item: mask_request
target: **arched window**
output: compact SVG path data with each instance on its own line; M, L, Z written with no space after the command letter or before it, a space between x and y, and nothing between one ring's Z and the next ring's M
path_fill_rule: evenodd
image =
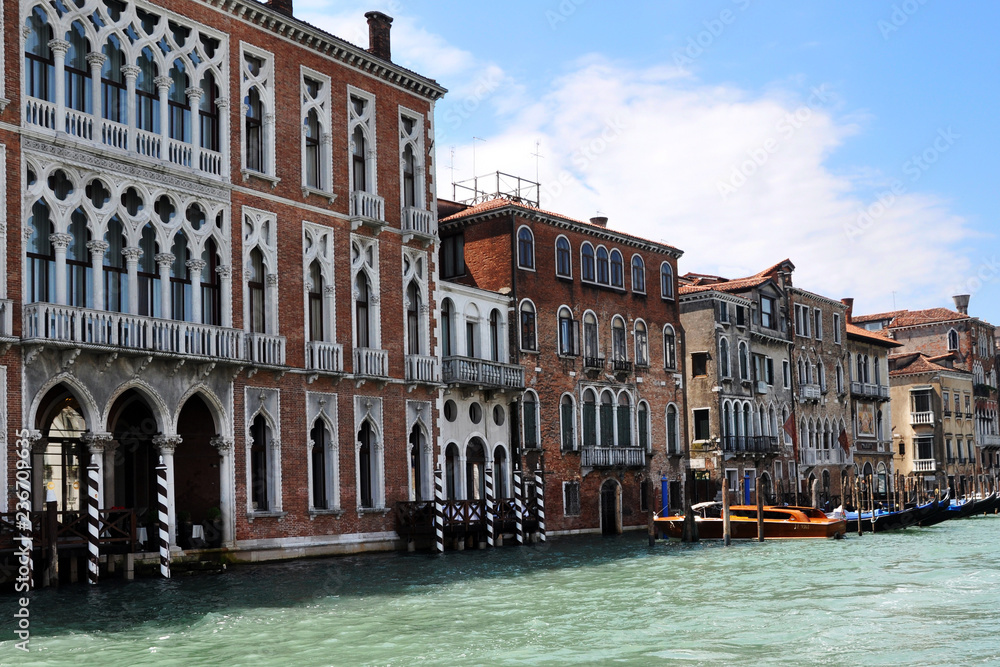
M533 235L530 229L526 227L522 227L518 232L518 267L525 269L535 269L534 252L534 242Z
M310 264L309 271L308 298L309 336L310 341L324 341L323 310L323 279L319 261L315 260Z
M538 433L539 421L537 398L533 392L529 391L525 393L523 401L523 414L524 446L527 448L535 448L539 447L539 437Z
M221 281L217 269L219 265L219 255L216 243L212 237L205 242L202 258L204 265L201 275L201 290L202 324L221 326L222 320L221 291Z
M521 348L528 351L537 351L537 340L536 313L534 305L529 301L526 300L521 303L520 314Z
M83 25L79 22L74 22L67 34L68 40L70 45L64 59L65 102L66 108L91 114L93 87L91 83L90 68L86 58L90 50L89 44L86 38ZM66 126L67 131L73 133L76 125L71 123Z
M870 360L867 354L864 357L864 377L863 381L867 384L870 383Z
M600 415L600 446L604 448L609 448L614 446L615 433L614 428L614 401L613 396L610 391L605 391L601 394Z
M611 286L624 289L623 260L621 253L616 248L610 252L610 256Z
M880 362L878 357L872 357L872 364L874 371L874 385L881 385L881 373Z
M352 174L352 181L353 191L358 192L368 192L367 165L366 159L367 153L367 139L360 123L353 131L351 144L352 150L351 156Z
M466 451L466 499L478 501L485 499L485 450L482 440L474 437L467 446Z
M269 490L270 486L269 481L271 434L263 415L258 415L252 423L251 432L250 462L251 468L251 506L254 511L268 511L271 507Z
M572 278L571 251L570 243L564 236L560 236L557 240L556 245L556 269L557 275L561 277Z
M722 418L722 435L726 438L734 435L735 433L733 418L732 405L728 400L723 403Z
M305 147L305 182L307 187L321 190L322 184L319 177L322 172L321 163L321 128L318 115L315 109L310 109L305 118L303 128ZM306 87L312 89L318 87L319 83L306 78ZM412 160L412 150L408 145L404 152L404 175L406 162L406 151L410 151L410 156Z
M678 415L677 407L671 404L667 406L666 417L666 431L667 439L666 446L668 454L680 454ZM728 411L730 405L726 404L726 410Z
M663 333L664 347L664 367L667 369L676 369L676 336L673 327L669 324L664 327Z
M844 373L843 368L838 361L838 365L836 367L836 387L838 394L844 393Z
M105 60L102 66L101 81L101 105L103 118L122 124L127 123L128 88L122 69L127 63L118 37L112 34L108 38L102 50Z
M375 445L375 439L373 430L369 421L365 420L358 434L358 503L360 507L370 509L375 507L375 481L374 477L376 470L373 450Z
M317 420L312 429L310 435L311 474L312 504L313 509L331 509L330 498L328 491L328 451L329 437L324 424L321 420Z
M496 498L501 499L509 497L508 486L509 473L507 462L507 455L506 451L502 445L498 445L494 451L494 474Z
M356 278L355 293L356 347L361 348L370 348L372 343L371 332L370 286L366 273L360 272Z
M126 245L122 223L116 214L109 220L105 237L108 247L103 257L104 309L113 312L123 312L127 309L128 301L128 277L126 263L122 251Z
M206 72L200 84L203 93L199 100L200 144L201 148L216 151L220 150L219 126L218 89L214 76L211 72Z
M640 401L637 406L637 446L646 451L650 451L649 416L649 405L644 401Z
M29 225L33 232L30 237L26 254L29 267L29 302L55 302L55 253L50 237L53 232L53 226L50 220L48 206L44 200L40 199L33 205Z
M263 254L259 248L254 248L250 254L250 267L251 271L248 283L250 314L250 331L256 333L266 333L267 329L265 290L265 270Z
M579 333L578 322L573 319L572 313L568 307L563 306L559 309L558 316L558 334L559 354L563 356L579 356Z
M948 347L949 351L955 351L959 349L959 337L958 332L954 329L950 329L948 333Z
M245 167L250 170L261 172L266 172L265 159L264 118L265 112L261 90L256 86L251 86L244 99L244 103L246 111L244 119L245 159ZM244 53L244 66L251 77L259 77L264 67L264 60L249 53Z
M582 415L583 421L583 446L588 448L597 446L597 414L596 397L595 392L591 389L584 390L583 399Z
M674 299L674 280L672 267L668 262L664 262L661 264L660 271L661 295L663 299Z
M750 380L749 366L748 349L746 343L741 341L739 344L739 354L740 376L741 380Z
M78 208L71 216L71 222L68 230L71 237L66 254L67 296L69 305L80 307L93 307L90 292L93 277L92 272L92 263L88 243L90 239L90 234L84 212Z
M612 361L621 362L627 361L626 329L624 319L620 316L615 316L612 321Z
M48 44L54 39L45 12L39 7L35 7L27 21L27 35L25 39L25 63L24 67L25 91L27 96L51 102L55 102L55 70L53 54Z
M589 311L584 314L584 349L585 363L589 365L598 365L597 361L600 357L598 330L598 326L597 319L593 312Z
M408 354L413 355L421 355L423 347L419 317L421 302L418 284L412 280L407 287L407 301L406 318Z
M191 258L186 237L183 232L178 232L175 236L171 252L174 257L171 267L170 281L171 285L171 293L172 319L183 321L189 321L192 315L191 310L192 285L188 263Z
M160 133L160 115L159 111L160 103L159 95L155 81L159 74L155 59L150 49L146 47L140 54L137 60L139 71L135 84L136 100L136 128L156 134ZM151 157L160 157L154 153ZM150 148L146 151L155 150Z
M453 339L453 326L454 308L451 300L447 298L443 300L441 308L441 332L443 356L448 357L454 355Z
M597 275L597 283L608 285L610 281L609 276L608 251L602 246L598 246L596 257Z
M635 350L635 364L638 366L649 367L649 350L647 329L645 323L641 321L636 321L634 328Z
M568 394L564 394L560 402L560 420L561 446L564 451L576 450L575 417L575 408L572 396Z
M638 255L634 255L631 262L632 270L632 291L640 293L645 293L645 269L643 259Z
M719 365L721 377L725 378L729 378L732 376L731 371L731 359L730 346L728 340L725 338L721 338L719 346Z
M618 440L617 445L620 447L632 447L631 414L631 406L628 394L624 392L618 395L617 418L617 430Z
M409 440L410 472L410 488L412 500L419 502L432 499L424 486L424 478L425 464L423 460L423 454L426 438L423 431L417 423L411 429Z
M189 99L186 91L190 86L181 61L176 60L168 75L172 81L168 94L168 119L169 124L168 131L171 138L175 140L190 143L192 138L191 125L191 109Z
M596 281L595 266L595 256L593 246L589 243L584 243L581 250L581 272L583 281L592 282Z
M160 285L160 275L156 262L157 247L156 236L152 223L147 223L142 229L142 236L139 240L139 249L143 251L139 256L138 274L139 278L139 314L151 317L159 316L165 319L170 319L174 313L162 311ZM125 194L136 191L130 188ZM166 258L170 261L171 257L167 252Z
M817 366L817 377L819 385L820 385L821 391L825 392L827 389L826 384L826 380L825 367L822 361L820 361Z
M496 362L501 362L501 316L498 310L494 309L490 314L489 323L490 355L490 360Z

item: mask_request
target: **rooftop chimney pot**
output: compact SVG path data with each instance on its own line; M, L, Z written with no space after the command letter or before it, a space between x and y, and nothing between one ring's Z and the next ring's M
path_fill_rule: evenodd
M847 322L852 322L853 316L853 312L854 298L847 297L842 299L842 303L847 307L847 311L846 315L847 319Z
M968 315L968 308L971 296L971 295L966 294L964 295L955 295L953 298L955 305L957 311L964 315Z
M369 47L368 51L373 55L388 61L391 61L391 44L390 35L393 18L381 12L375 11L371 11L364 14L368 21L369 29Z
M590 223L597 227L606 228L608 223L608 217L602 216L598 216L590 218Z
M275 11L290 17L293 17L293 4L292 0L267 0L266 5Z

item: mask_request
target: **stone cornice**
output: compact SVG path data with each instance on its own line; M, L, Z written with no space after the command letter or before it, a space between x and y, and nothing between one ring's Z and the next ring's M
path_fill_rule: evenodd
M300 45L329 57L353 68L431 100L440 99L448 91L435 81L387 61L377 58L364 49L349 43L301 20L277 12L263 4L252 0L204 0L208 5L242 19Z

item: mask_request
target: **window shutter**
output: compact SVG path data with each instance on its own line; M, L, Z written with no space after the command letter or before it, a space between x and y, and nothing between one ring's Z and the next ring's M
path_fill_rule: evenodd
M562 418L562 448L567 451L575 449L574 426L574 410L572 404L561 404Z
M630 411L628 406L618 406L618 447L632 447L631 436Z
M536 413L537 409L535 402L524 402L524 442L526 448L534 448L538 446L537 437L537 417Z
M592 404L584 404L583 409L584 433L584 447L594 447L597 445L596 422L596 406Z

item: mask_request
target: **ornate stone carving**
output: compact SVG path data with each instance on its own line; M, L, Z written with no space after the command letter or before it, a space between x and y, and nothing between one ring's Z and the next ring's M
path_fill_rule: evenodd
M158 435L152 439L152 444L158 449L161 455L172 455L175 453L177 446L181 444L183 438L179 435L169 436Z
M120 70L126 79L131 78L137 78L141 71L139 67L135 65L123 65Z
M93 240L86 243L87 247L93 255L103 256L109 248L109 243L101 240Z
M106 62L107 58L103 53L97 52L91 52L86 55L86 59L88 63L92 66L102 67L105 62Z
M221 97L216 99L215 103L217 107L221 110L229 109L230 105L230 99L225 97Z
M157 253L154 257L154 261L161 267L165 265L168 267L174 262L175 258L174 254L168 253Z
M203 90L199 87L189 87L185 89L185 95L190 99L199 100L203 95Z
M232 451L234 447L234 439L221 436L217 436L210 439L210 444L219 451L220 455L224 455L227 453Z
M172 86L173 82L172 78L168 76L158 76L154 78L154 83L157 88L164 89L168 89Z
M53 39L48 42L48 48L56 54L60 53L64 55L68 52L70 45L68 41L60 39Z
M268 273L266 279L268 287L276 287L278 284L278 275L275 273Z
M73 241L73 237L70 234L60 233L49 234L49 240L55 248L57 250L64 250L68 248L69 244Z
M112 448L110 446L113 440L113 434L105 432L97 433L87 432L80 438L88 447L91 454L102 454Z
M199 272L203 271L207 264L204 260L198 259L187 260L186 265L189 270Z
M232 272L232 267L227 265L225 266L217 266L215 270L220 277L227 279L231 278Z
M143 254L143 250L138 247L127 247L122 249L122 254L126 259L129 264L133 262L137 263Z

